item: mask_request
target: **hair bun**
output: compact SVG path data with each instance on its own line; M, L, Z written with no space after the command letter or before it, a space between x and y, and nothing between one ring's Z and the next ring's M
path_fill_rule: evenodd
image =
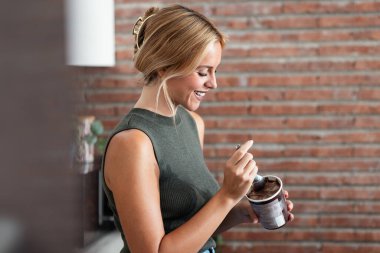
M144 17L143 19L145 20L146 18L156 13L160 10L158 7L152 7L150 8L145 12Z

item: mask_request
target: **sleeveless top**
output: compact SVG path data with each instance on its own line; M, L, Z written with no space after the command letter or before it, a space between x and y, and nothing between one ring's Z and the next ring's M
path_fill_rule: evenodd
M160 200L162 218L166 235L167 234L183 224L199 211L202 207L219 189L219 185L213 176L209 171L205 163L196 125L194 120L188 111L179 106L174 117L168 117L160 115L148 110L139 108L133 108L121 121L111 133L104 154L105 154L110 140L116 134L122 131L130 129L137 129L145 133L151 140L158 165L160 173L159 178ZM121 225L112 192L106 185L104 179L104 155L102 165L102 172L103 188L108 199L108 204L113 212L116 228L120 231L124 244L121 253L130 252ZM210 237L200 251L201 252L211 247L215 247L215 241ZM128 189L128 184L124 186Z

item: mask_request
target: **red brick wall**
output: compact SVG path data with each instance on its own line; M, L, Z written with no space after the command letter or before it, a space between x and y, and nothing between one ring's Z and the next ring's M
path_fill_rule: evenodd
M233 1L193 0L180 2L200 11L210 17L230 38L218 73L219 87L202 105L198 112L204 117L207 127L205 139L205 154L209 167L220 180L224 163L236 144L252 138L256 141L254 155L262 174L275 174L281 177L295 204L295 222L277 231L266 231L258 225L243 225L223 234L224 244L220 249L224 252L319 252L323 253L380 252L380 158L380 9L380 1ZM137 17L153 3L170 3L174 1L138 1L116 0L116 19L117 66L113 68L83 68L81 78L84 88L83 97L87 110L103 120L108 130L129 110L138 97L140 85L131 61L133 40L131 29Z

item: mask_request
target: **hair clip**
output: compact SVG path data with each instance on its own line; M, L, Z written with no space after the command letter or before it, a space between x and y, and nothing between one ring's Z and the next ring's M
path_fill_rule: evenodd
M139 17L135 23L133 27L133 31L132 34L134 35L138 35L141 25L139 26L138 27L138 23L143 21L143 18L141 17Z
M141 17L138 18L133 27L133 29L132 34L135 35L135 39L137 48L140 49L140 46L138 40L140 31L145 22L151 17L155 15L156 14L153 14L144 19Z

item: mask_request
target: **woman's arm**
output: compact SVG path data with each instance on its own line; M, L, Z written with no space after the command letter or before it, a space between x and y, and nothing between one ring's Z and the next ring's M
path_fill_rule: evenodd
M252 183L252 176L255 172L255 166L252 161L252 155L247 152L253 142L248 142L232 155L225 168L225 181L222 188L191 219L170 233L165 235L160 206L159 181L159 171L151 142L145 134L138 130L128 130L117 134L112 139L108 148L105 163L105 178L107 185L113 193L122 228L128 242L131 252L194 252L200 249L220 225L230 211L239 201Z
M257 217L253 211L247 199L243 198L228 214L218 228L213 234L216 235L225 231L232 227L242 223L248 223L250 222L257 223ZM194 112L190 112L196 123L201 144L202 148L203 148L204 139L205 125L203 120L200 115Z
M215 236L233 227L242 223L254 223L254 224L258 223L258 218L252 209L249 202L246 198L243 198L228 214L225 218L221 224L214 233ZM203 120L200 115L194 112L190 112L194 119L196 123L201 144L202 148L203 148L204 139L205 125ZM291 211L293 208L293 204L291 201L287 200L288 211ZM294 219L294 215L290 213L289 221L292 221ZM288 192L286 192L286 198L288 198Z
M250 207L249 201L245 198L243 198L238 204L234 206L232 210L230 211L221 224L214 233L213 236L215 236L222 233L235 226L244 223L254 223L254 224L258 223L258 219L256 215L253 211L251 205Z

